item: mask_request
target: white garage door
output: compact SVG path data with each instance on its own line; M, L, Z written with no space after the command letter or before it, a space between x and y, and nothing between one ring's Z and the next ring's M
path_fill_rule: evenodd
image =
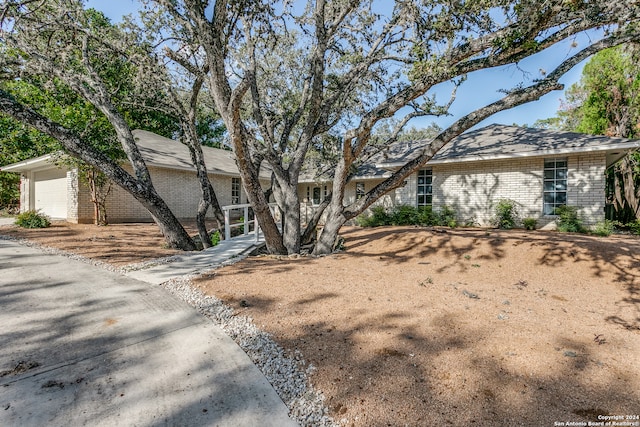
M67 184L66 171L58 169L51 169L49 170L34 173L34 193L35 209L41 211L52 218L61 219L67 219Z

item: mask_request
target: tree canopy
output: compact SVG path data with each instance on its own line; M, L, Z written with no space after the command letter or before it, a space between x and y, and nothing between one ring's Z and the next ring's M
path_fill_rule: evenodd
M267 1L143 0L145 31L125 31L126 44L111 42L86 26L76 27L55 43L75 43L76 53L65 56L49 54L49 61L41 64L36 56L28 57L37 73L53 72L108 116L132 164L138 163L134 141L114 117L101 91L88 76L86 70L100 72L99 53L109 45L107 56L116 53L135 63L148 64L148 58L157 58L150 67L165 75L175 75L177 63L205 85L206 95L226 126L228 140L235 153L245 191L264 232L269 251L280 253L300 252L302 237L298 183L310 150L333 155L332 191L324 204L325 225L313 251L319 255L331 251L340 227L400 184L453 138L495 113L536 99L562 87L558 80L576 64L603 49L638 39L639 4L634 0L611 2L553 0L541 3L534 0L487 0L460 2L421 0L388 2L343 0ZM501 98L466 113L421 146L415 157L357 200L345 199L345 187L358 163L382 142L377 137L390 118L395 121L386 143L393 143L400 132L417 118L447 115L458 91L466 90L466 76L475 72L518 63L558 45L568 46L562 60L539 65L546 72L536 79L527 79L503 91ZM26 52L43 55L52 38L27 25L30 1L6 1L4 31L20 30L20 37L11 39ZM576 35L597 28L603 31L602 37L594 35L585 46L571 44ZM258 176L262 167L272 170L272 192L264 192ZM284 217L282 230L277 226L267 199L271 193ZM443 83L454 88L449 100L439 100L432 94ZM138 168L138 178L144 180L144 169ZM146 86L156 88L154 78ZM77 0L68 3L79 8ZM156 60L169 57L172 62Z
M466 2L431 1L373 2L369 1L317 0L305 2L150 0L145 3L173 24L164 32L175 35L188 52L199 51L209 68L208 85L216 108L226 124L247 193L262 226L271 252L298 252L300 247L300 216L297 183L310 148L327 143L335 145L324 151L337 154L330 201L326 205L324 229L315 247L316 254L330 251L340 227L398 185L411 173L425 164L444 144L492 114L534 100L551 91L561 89L558 79L576 64L600 50L637 38L638 3L633 1L610 2L572 1L495 0ZM430 93L437 85L448 82L462 91L467 74L518 62L591 29L605 27L605 35L584 47L572 49L560 64L539 64L548 71L542 77L505 90L503 97L459 118L431 141L426 141L416 157L353 203L345 200L345 187L354 166L369 150L377 127L391 117L397 119L396 133L415 118L448 114L450 101L438 103ZM285 218L282 232L276 227L259 184L257 171L265 161L273 171L274 197Z
M592 57L585 66L580 81L571 86L565 93L566 100L555 117L537 123L538 126L595 135L603 135L626 138L640 138L640 68L638 47L633 43L601 51ZM612 184L609 198L616 211L615 218L624 222L640 219L640 152L636 150L626 156L609 170L608 176Z

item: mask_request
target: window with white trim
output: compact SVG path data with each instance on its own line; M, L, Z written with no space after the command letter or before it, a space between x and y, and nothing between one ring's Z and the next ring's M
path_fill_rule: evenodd
M319 205L321 202L323 197L326 198L328 193L328 188L326 185L323 187L318 186L314 187L306 186L306 197L307 203L311 203L313 205Z
M432 169L423 169L418 171L417 178L417 207L426 206L432 206L432 199L433 187L432 189L433 176Z
M357 182L356 185L356 200L358 200L363 197L364 197L365 193L365 186L364 182Z
M568 175L567 158L554 158L550 159L545 159L544 164L543 204L543 215L554 215L556 208L567 204L567 181Z
M231 185L231 204L240 204L241 193L240 192L241 185L240 178L232 178Z

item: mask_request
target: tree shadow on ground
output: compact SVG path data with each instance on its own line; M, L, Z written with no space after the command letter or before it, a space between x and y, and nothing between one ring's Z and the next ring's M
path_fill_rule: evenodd
M632 325L638 305L633 296L638 282L639 239L615 236L608 238L540 232L458 229L442 233L408 227L368 230L345 230L346 252L309 260L248 259L200 283L209 292L225 292L236 305L241 297L251 304L242 312L266 329L284 348L298 352L318 369L310 380L327 395L333 417L355 426L418 425L547 425L569 421L598 421L596 416L630 413L637 409L637 366L629 357L638 348L637 331L616 327L610 316L620 303L630 304L618 316ZM579 295L590 286L615 289L606 302ZM438 271L448 271L455 277L465 277L465 284L439 281ZM522 274L512 256L518 251L518 261L531 267L521 282L510 278ZM573 283L570 271L588 271L588 283ZM480 294L478 299L472 298L466 288ZM251 274L261 274L260 280L251 280ZM581 319L569 327L567 319ZM419 275L404 274L419 269ZM568 269L569 275L554 275ZM391 274L384 269L394 266Z

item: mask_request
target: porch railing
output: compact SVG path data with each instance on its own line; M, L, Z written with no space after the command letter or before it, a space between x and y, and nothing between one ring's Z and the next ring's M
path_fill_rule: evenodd
M250 204L242 204L238 205L233 205L223 206L222 208L224 215L225 241L231 239L231 232L232 228L243 227L243 235L248 235L250 222L252 222L255 235L255 242L259 242L259 237L260 231L257 219L255 215L253 220L249 222L249 210L251 206ZM243 221L231 223L231 211L236 211L236 210L244 212L241 217Z
M231 239L231 230L234 228L243 227L242 235L248 235L250 232L250 225L253 225L253 231L255 235L255 242L258 243L260 238L260 226L256 216L251 220L249 220L249 210L252 206L249 204L238 204L234 205L223 206L222 208L224 215L225 240ZM232 223L231 220L232 216L231 211L241 211L242 215L240 217L243 221ZM277 205L274 203L270 203L269 206L277 222L279 219L279 214L277 214Z

